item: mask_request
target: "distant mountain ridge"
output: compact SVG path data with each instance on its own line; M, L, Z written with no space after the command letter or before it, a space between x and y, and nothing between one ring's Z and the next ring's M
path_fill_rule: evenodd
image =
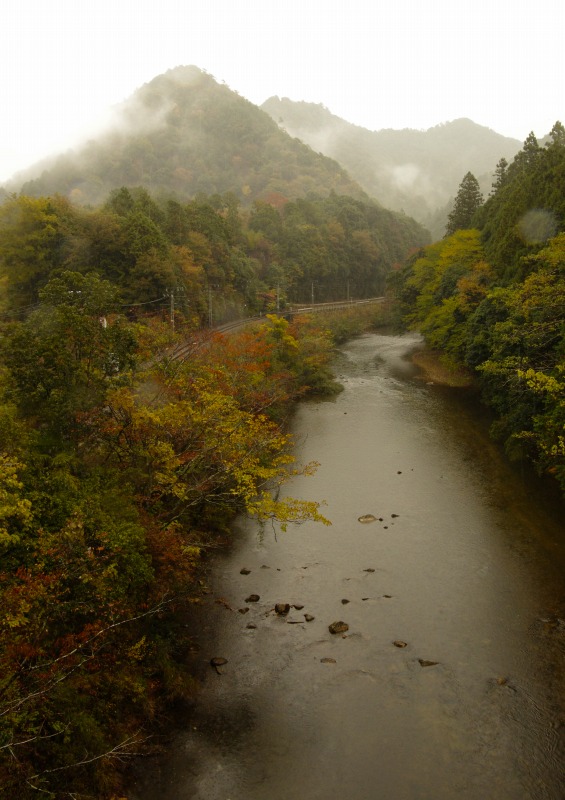
M467 170L476 175L485 195L489 193L492 173L501 156L510 161L522 144L463 118L422 131L407 129L370 131L335 116L322 105L272 97L259 108L196 66L182 66L166 71L135 91L116 111L115 123L108 131L80 147L34 166L14 177L4 188L34 196L60 194L81 205L100 205L115 188L143 186L154 195L186 200L201 195L232 193L244 206L255 200L295 199L312 193L324 197L333 192L365 200L372 197L386 208L407 214L430 230L435 239L443 236L450 202Z
M468 119L460 119L441 124L424 131L411 129L371 131L348 122L334 115L321 104L298 102L273 96L260 106L289 134L302 140L316 150L338 161L366 192L388 208L402 210L429 228L436 237L443 235L448 206L466 172L471 171L477 178L485 195L489 193L492 173L501 157L511 161L522 145L519 141L499 134Z
M30 168L9 182L6 188L34 196L60 194L79 204L97 205L103 202L112 190L121 186L143 186L154 194L171 195L179 199L189 199L199 194L232 193L245 204L277 193L291 199L313 192L325 197L332 192L367 199L365 192L337 163L282 131L266 113L197 67L185 66L172 69L145 84L118 108L113 128L82 147Z

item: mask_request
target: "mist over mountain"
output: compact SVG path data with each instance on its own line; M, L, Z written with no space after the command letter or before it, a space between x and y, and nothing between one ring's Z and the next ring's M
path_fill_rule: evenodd
M197 67L187 66L169 70L141 87L117 109L110 130L77 149L36 165L14 177L5 188L34 196L60 194L79 204L101 204L113 189L122 186L143 186L152 193L172 195L180 200L198 195L231 192L244 203L276 193L291 199L313 192L326 197L331 191L359 198L367 197L359 185L335 162L282 131L266 113Z
M510 162L522 144L463 118L422 131L410 129L370 131L335 116L322 105L272 97L259 108L196 66L174 67L141 87L117 109L108 130L82 146L35 165L14 177L4 188L33 196L60 194L81 205L100 205L115 188L144 186L151 194L185 200L200 195L231 193L246 206L254 200L281 197L292 200L313 193L324 197L333 192L361 199L374 198L386 208L406 213L430 230L434 239L443 237L448 212L463 176L470 171L476 176L485 197L489 193L495 166L502 156Z
M441 124L424 131L411 129L371 131L348 122L334 115L321 104L299 102L273 96L260 106L289 134L302 140L315 150L338 161L361 186L387 208L402 210L426 226L436 239L443 236L449 205L464 175L470 171L476 176L485 196L490 192L493 170L501 157L511 160L521 147L520 141L499 134L468 119L460 119Z

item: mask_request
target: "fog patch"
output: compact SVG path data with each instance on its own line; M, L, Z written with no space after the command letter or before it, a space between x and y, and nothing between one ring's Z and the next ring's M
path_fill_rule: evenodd
M331 158L335 158L339 148L340 131L329 126L320 127L304 126L296 126L279 116L277 123L279 129L291 136L296 138L307 145L316 152Z
M536 243L545 242L556 235L558 228L558 224L555 216L553 212L543 209L531 209L524 214L518 223L518 229L521 236L527 243Z
M415 188L421 177L421 170L416 164L410 163L399 165L390 168L389 172L391 181L395 184L397 188L405 190Z
M330 128L324 128L317 131L308 131L307 138L308 139L307 143L311 148L317 152L334 159L339 143L336 139L336 132Z
M428 202L441 201L442 197L441 191L438 185L434 182L429 174L416 164L411 162L407 162L402 164L388 165L381 169L381 176L391 188L405 196L418 196L422 198L426 198Z
M175 108L175 102L155 92L147 95L138 94L127 100L123 105L116 107L106 120L105 132L109 134L116 133L126 136L151 133L165 126L169 115Z

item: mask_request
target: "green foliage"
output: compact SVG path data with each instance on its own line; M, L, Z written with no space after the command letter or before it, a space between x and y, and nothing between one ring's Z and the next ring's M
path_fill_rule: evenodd
M339 162L370 196L375 198L386 207L408 214L425 226L436 239L444 235L449 202L463 174L470 169L479 178L483 192L488 191L488 176L496 159L502 156L510 161L521 146L517 140L504 137L467 119L459 119L424 130L407 129L399 130L386 129L371 131L352 124L332 114L324 105L292 101L287 98L271 97L261 107L287 132Z
M142 87L123 106L116 130L99 137L71 156L61 155L55 164L17 189L32 196L62 194L80 205L99 205L114 191L108 208L116 214L132 212L132 202L119 187L127 187L134 200L136 187L144 186L153 194L186 201L201 194L214 195L229 192L244 204L278 191L291 198L304 196L313 191L326 195L332 191L364 197L362 189L336 162L314 151L279 128L263 111L195 67L179 67L157 77Z
M477 179L471 172L467 172L460 185L454 202L454 206L452 210L449 214L446 229L446 236L449 236L458 230L471 228L474 216L482 204L483 199Z
M456 362L464 362L467 344L467 328L476 309L485 297L492 278L491 271L485 262L479 232L475 230L459 230L451 236L425 249L409 264L397 289L398 294L403 302L406 320L412 326L420 328L433 347L444 350Z
M138 318L158 311L164 316L169 313L172 294L176 313L195 324L218 323L299 302L322 301L383 294L386 274L413 249L427 242L427 233L409 217L389 212L375 204L344 196L314 197L293 201L279 199L277 206L257 202L250 212L242 211L236 198L230 193L183 202L154 200L142 187L124 188L113 192L101 210L83 210L58 197L48 201L22 197L8 200L0 209L4 237L0 243L0 282L7 287L5 311L13 318L27 313L24 307L43 303L39 290L62 272L108 280L121 297L113 305ZM22 262L29 252L29 265Z
M117 298L115 289L107 282L95 276L69 272L64 272L51 280L40 293L41 306L31 313L24 322L12 324L9 337L4 343L5 348L4 359L10 370L18 405L29 415L37 416L46 431L65 440L72 440L80 423L80 414L101 401L109 383L119 379L120 374L132 365L132 355L135 342L131 332L119 319L111 316Z
M36 303L38 288L46 282L52 269L56 268L59 262L60 226L58 217L52 201L47 198L22 197L11 197L0 206L0 280L5 286L10 310L15 310Z
M565 370L565 233L548 240L547 245L521 260L518 272L526 277L507 286L497 285L495 273L486 263L479 230L462 230L422 251L406 265L393 284L407 323L420 329L430 345L440 351L456 365L464 365L476 371L485 401L496 411L497 418L492 428L493 434L502 441L511 457L526 457L532 460L540 471L554 475L565 491L563 374ZM530 156L534 163L543 156L530 144ZM506 192L504 186L497 191Z
M503 158L498 162L491 196L472 217L479 230L461 230L415 255L391 280L406 322L421 329L429 343L456 363L475 370L485 400L498 414L492 428L493 434L503 442L510 456L530 458L540 471L555 475L565 493L563 381L565 350L565 182L565 130L560 122L555 124L543 148L532 133L527 137L523 148L509 166Z
M0 209L0 286L3 290L0 355L0 785L12 796L88 794L107 799L120 793L120 756L137 751L158 712L191 694L195 683L186 666L187 634L179 622L188 604L199 599L202 559L236 513L247 513L282 527L314 519L326 525L321 502L278 498L278 487L298 473L311 474L316 464L296 465L285 426L292 402L301 396L328 394L339 390L328 367L333 341L326 325L307 317L290 322L274 313L230 338L202 330L202 324L250 315L310 297L313 283L316 300L383 292L385 274L411 249L427 240L424 231L411 220L361 200L335 195L290 201L273 192L273 204L243 211L231 193L183 201L154 199L144 188L130 186L113 192L102 209L82 209L61 198L10 197ZM181 343L189 357L174 358Z
M489 344L489 356L479 367L482 373L485 395L500 414L496 430L512 452L532 454L541 469L551 469L563 483L563 460L559 443L564 431L555 423L563 417L563 399L558 390L563 375L565 350L565 235L561 234L530 260L530 268L534 269L523 282L506 291L503 297L505 318L494 323Z
M525 275L523 258L537 251L556 234L565 229L565 146L561 123L556 122L545 146L541 147L532 133L528 136L522 149L504 172L504 178L497 183L495 190L478 213L475 222L481 230L487 257L502 281L506 284L524 279Z
M262 205L257 205L250 216L249 225L251 229L263 235L261 258L266 266L276 260L283 267L278 279L282 284L289 299L295 302L311 302L313 293L315 302L380 295L384 293L385 277L394 265L402 260L409 250L428 242L427 234L413 220L386 210L375 204L358 201L350 197L331 195L328 199L310 198L286 203L280 214L273 209L269 211Z
M152 353L165 345L159 325L133 326L115 312L118 297L114 285L94 274L60 270L40 289L40 307L5 327L1 387L10 399L0 405L0 783L9 796L88 794L107 799L120 793L121 759L143 747L148 728L166 705L191 696L195 684L185 665L186 631L178 622L187 605L199 599L199 568L207 547L237 513L244 512L285 527L312 519L328 525L318 501L278 499L278 487L297 474L311 474L316 464L296 465L290 451L292 439L282 430L292 399L323 389L332 340L310 322L292 325L277 315L229 340L218 334L196 343L190 360L151 359L136 373L137 344Z

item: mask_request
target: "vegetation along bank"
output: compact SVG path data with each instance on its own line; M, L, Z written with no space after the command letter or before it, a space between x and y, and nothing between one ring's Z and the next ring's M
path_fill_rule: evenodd
M277 500L276 487L297 473L314 471L316 464L295 465L285 423L296 399L337 390L328 365L334 343L363 329L355 314L283 318L289 305L383 295L389 285L404 325L418 328L446 367L470 371L497 417L492 430L512 457L527 458L565 490L565 128L558 122L543 145L530 136L511 164L501 159L486 203L471 172L464 176L443 239L431 245L424 229L404 214L388 212L374 202L333 193L290 200L277 194L242 207L232 193L184 200L152 197L144 188L114 189L102 207L78 207L63 197L8 196L0 210L0 786L6 798L120 797L126 757L152 746L151 735L166 709L192 696L196 683L185 667L190 641L182 624L183 612L202 595L202 560L238 512L287 522L325 518L318 501ZM212 331L220 323L267 313L266 319L226 338ZM183 359L171 356L182 345Z
M399 270L393 273L390 283L399 302L403 324L421 330L429 347L440 354L445 367L470 372L480 387L483 399L497 415L491 433L503 444L509 457L530 459L540 473L553 476L565 493L565 129L558 121L542 146L531 133L510 165L502 158L497 165L492 191L484 202L475 177L468 172L461 183L443 240L421 249Z
M186 667L191 641L182 616L202 595L202 565L208 551L223 540L236 513L286 522L310 519L326 522L318 501L276 500L276 487L298 473L310 473L316 464L295 464L285 422L296 399L338 390L328 365L334 341L328 325L335 325L336 338L349 336L364 326L371 311L286 319L273 313L227 338L208 326L275 309L312 292L342 299L348 279L350 292L378 292L392 260L374 245L380 229L370 221L371 207L345 197L289 203L283 214L264 204L242 215L230 197L157 203L143 190L116 190L102 209L78 209L62 198L10 197L0 209L1 325L0 360L0 794L6 798L120 797L127 757L154 747L155 733L168 710L192 697L197 683ZM358 273L344 272L353 251L359 258ZM172 357L182 343L183 359Z

